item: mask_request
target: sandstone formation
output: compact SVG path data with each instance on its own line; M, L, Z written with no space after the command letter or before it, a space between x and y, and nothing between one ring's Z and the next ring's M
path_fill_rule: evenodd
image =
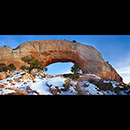
M91 46L65 40L39 40L35 41L32 41L23 43L19 45L16 49L12 49L9 47L0 47L0 63L4 63L8 66L11 62L12 63L17 67L18 70L21 66L21 65L25 64L21 59L22 56L31 55L35 56L35 58L40 59L38 60L46 66L53 63L58 62L71 62L79 64L79 65L81 68L83 73L93 73L102 78L115 80L113 79L115 79L120 82L122 79L121 77L112 66L105 62L101 54L98 50Z
M0 72L0 80L6 79L6 76L4 72Z

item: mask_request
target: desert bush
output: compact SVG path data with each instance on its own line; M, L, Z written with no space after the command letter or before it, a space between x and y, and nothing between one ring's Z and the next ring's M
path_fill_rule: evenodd
M112 83L104 83L102 79L98 81L97 81L93 79L89 79L88 81L93 84L97 86L99 88L99 92L100 90L104 90L104 91L113 89L113 87Z
M70 78L76 80L79 78L79 74L64 74L63 77L68 78Z
M30 67L27 67L27 69L29 72L30 74L31 72L31 70L35 68L37 68L39 70L47 71L47 68L43 68L45 67L36 59L35 61L35 57L32 56L32 55L28 55L21 58L21 60L23 60L26 64L26 61L29 65L30 63ZM25 67L24 65L23 68Z
M73 78L72 79L76 80L80 77L79 74L73 74Z
M113 89L113 87L112 83L100 83L96 85L99 89L100 90L104 90L104 91Z
M71 72L75 73L73 74L78 74L81 69L78 64L74 64L71 68Z
M120 87L116 87L115 89L114 87L114 92L117 94L119 94L121 90Z
M5 71L10 70L12 69L8 66L4 66L3 68L2 66L2 71Z
M15 70L16 68L14 64L12 63L7 66L12 70Z
M35 68L37 68L39 70L43 70L44 66L37 60L33 61L35 62L30 63L30 67Z
M0 68L1 68L7 65L4 63L0 63Z
M124 87L119 89L122 91L124 91L128 90L128 87L124 86L123 86Z
M2 70L4 69L0 68L0 72L4 71Z
M64 88L64 91L67 91L69 88L71 84L69 83L71 83L71 79L69 78L63 82L65 82L65 84L63 84Z
M4 71L3 70L3 67L7 66L3 63L0 63L0 72Z
M3 63L1 63L0 66L0 72L9 70L12 71L10 70L15 70L16 68L14 64L12 63L7 66Z
M64 74L63 77L68 78L72 78L73 76L74 75L70 73L68 74Z
M71 68L71 72L73 72L73 74L71 73L62 75L66 78L70 78L76 80L80 77L79 74L80 69L81 70L78 64L74 64Z
M19 68L23 70L28 69L28 66L24 65L23 65Z
M74 42L76 42L76 40L71 41Z
M90 78L89 80L88 78L88 82L92 83L93 84L97 83L96 82L96 80Z
M63 77L67 78L69 74L64 74Z
M28 55L23 57L20 59L26 63L30 64L30 63L36 58L31 55Z

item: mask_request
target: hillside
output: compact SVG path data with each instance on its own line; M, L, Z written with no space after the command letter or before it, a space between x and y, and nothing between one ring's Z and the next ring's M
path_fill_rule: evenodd
M28 71L19 70L17 71L13 71L9 72L9 71L5 73L6 77L5 79L0 80L0 95L128 95L130 94L130 90L129 87L125 86L126 85L121 82L119 82L108 80L109 81L104 80L93 74L84 74L80 75L80 78L76 81L71 81L69 84L69 86L67 90L65 85L64 85L67 79L60 75L55 76L46 74L42 72L34 71L30 74L26 72ZM3 72L0 73L0 74L1 75Z

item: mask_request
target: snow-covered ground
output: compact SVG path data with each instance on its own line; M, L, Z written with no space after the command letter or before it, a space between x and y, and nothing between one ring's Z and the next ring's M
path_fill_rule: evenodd
M35 76L34 80L27 72L20 70L19 71L15 71L14 73L7 78L3 80L0 80L0 95L10 95L8 94L17 95L54 95L55 92L55 95L94 95L116 95L118 94L114 91L110 90L105 91L101 90L95 85L87 81L77 82L79 81L72 81L71 79L71 84L68 90L66 92L64 89L63 83L64 85L66 80L68 79L61 76L55 77L48 76L45 74L40 72L36 72L32 75L36 75ZM117 87L122 88L124 88L118 82L114 81L105 81L105 80L102 82L107 83L112 83L113 87L113 89ZM117 93L120 95L127 95L129 90L129 89L127 90L123 90ZM95 79L99 79L100 80L101 78L93 74L87 74L86 76L88 76L90 75L95 77ZM76 89L76 85L79 84L81 84L80 92ZM22 75L28 76L27 78L23 78L25 77ZM85 77L85 74L84 76L79 76L81 77ZM43 74L45 75L43 76L42 76Z
M34 83L31 78L23 79L22 80L22 77L20 82L16 82L15 79L21 78L23 73L26 75L28 75L28 73L23 71L23 72L16 71L18 72L15 73L19 72L19 74L14 74L7 78L3 80L0 80L0 85L4 85L4 87L0 87L0 95L3 95L11 93L15 93L16 91L15 92L16 88L18 90L22 90L26 91L28 95L38 95L36 94L43 95L52 95L50 88L56 89L57 86L58 88L59 89L64 88L63 85L65 83L64 81L68 79L60 76L58 77L49 78L45 77L47 78L43 78L40 76L36 76L35 81ZM57 92L57 94L62 95L74 95L78 93L75 91L73 87L70 87L70 89L66 91L61 91L61 93ZM70 83L74 84L78 83L73 81ZM52 86L49 88L47 85L47 84ZM29 93L29 90L26 89L29 87L30 91ZM11 88L15 90L13 90L9 89ZM10 82L11 81L13 82Z

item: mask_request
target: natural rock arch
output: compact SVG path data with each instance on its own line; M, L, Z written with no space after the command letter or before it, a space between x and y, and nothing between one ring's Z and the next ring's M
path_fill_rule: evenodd
M40 59L38 60L46 66L53 63L60 62L70 62L79 64L80 68L81 68L83 73L93 73L103 78L110 79L114 80L115 79L118 81L122 81L122 78L121 78L113 67L104 61L101 54L98 50L91 46L65 40L38 40L36 41L26 42L19 45L16 49L12 49L8 47L0 47L0 63L10 64L11 63L15 64L15 66L19 69L21 65L25 64L21 59L22 56L31 55L35 56L35 58Z

